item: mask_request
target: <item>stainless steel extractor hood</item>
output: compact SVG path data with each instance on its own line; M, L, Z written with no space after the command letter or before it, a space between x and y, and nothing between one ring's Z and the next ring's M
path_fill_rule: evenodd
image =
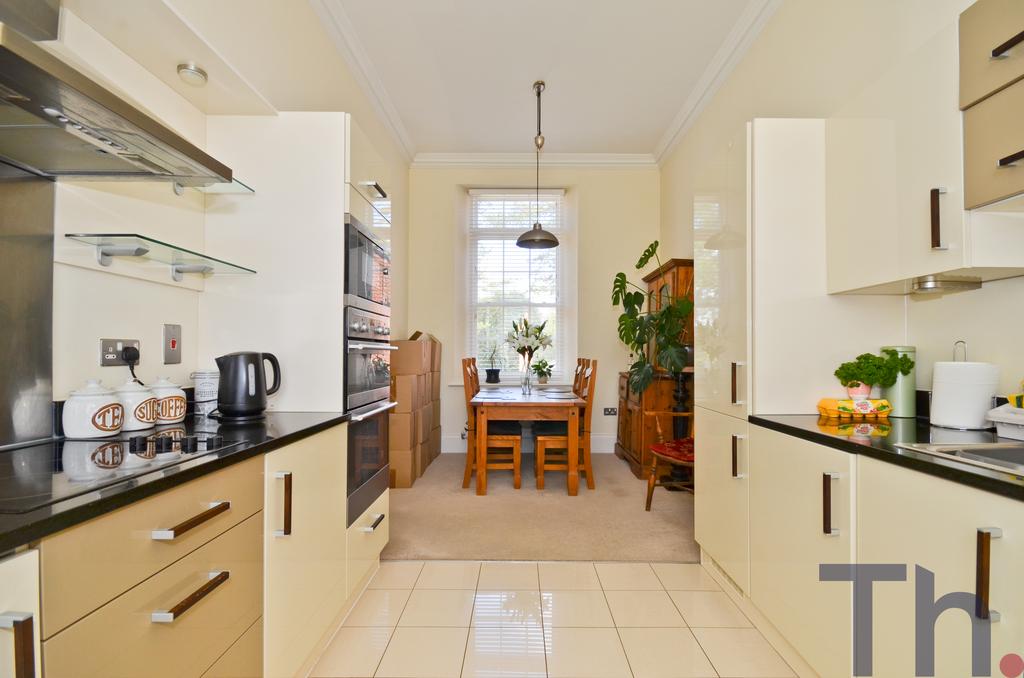
M46 177L174 181L186 186L206 186L233 180L231 170L163 125L52 55L7 25L0 23L0 161Z

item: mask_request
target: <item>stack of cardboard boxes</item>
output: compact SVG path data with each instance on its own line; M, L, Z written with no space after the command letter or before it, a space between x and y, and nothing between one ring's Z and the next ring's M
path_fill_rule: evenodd
M390 487L395 488L409 488L440 452L441 432L440 426L441 358L441 343L430 334L415 331L408 341L391 341L398 349L391 356L391 397L398 405L391 411L389 423Z

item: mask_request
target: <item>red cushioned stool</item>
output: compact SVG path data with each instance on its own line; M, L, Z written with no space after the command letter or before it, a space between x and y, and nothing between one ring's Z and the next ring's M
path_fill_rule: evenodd
M646 497L646 511L650 511L655 487L659 486L693 492L694 488L693 475L694 455L694 441L692 437L657 443L651 446L652 458ZM685 468L689 470L689 479L674 479L672 475L659 478L658 470L659 462L667 464L672 468Z

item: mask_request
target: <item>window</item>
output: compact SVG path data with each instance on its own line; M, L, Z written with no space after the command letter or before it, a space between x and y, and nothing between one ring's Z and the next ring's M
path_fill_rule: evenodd
M533 190L474 190L469 191L467 255L467 355L476 357L481 370L491 366L490 353L496 347L494 366L503 369L502 379L506 381L515 380L522 369L521 357L504 342L513 321L526 317L533 324L547 321L546 330L552 335L553 343L551 347L534 355L534 360L544 358L555 365L552 381L565 381L575 364L575 278L574 243L566 215L564 191L542 190L538 203ZM560 247L544 250L519 248L515 243L519 235L533 225L538 211L540 223L560 239Z

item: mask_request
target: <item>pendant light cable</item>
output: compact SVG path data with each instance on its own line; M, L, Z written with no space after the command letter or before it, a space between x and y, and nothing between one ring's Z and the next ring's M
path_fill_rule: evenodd
M536 157L535 162L535 197L534 210L535 220L531 228L517 238L517 246L532 249L545 249L559 246L558 240L555 235L543 229L539 217L539 176L540 154L545 142L542 132L542 112L541 95L547 85L542 81L536 81L533 86L537 101L537 133L534 140Z

